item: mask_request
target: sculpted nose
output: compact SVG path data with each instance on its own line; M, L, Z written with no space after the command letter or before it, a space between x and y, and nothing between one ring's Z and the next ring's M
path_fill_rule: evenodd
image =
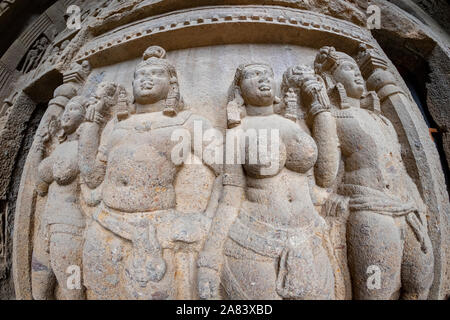
M264 75L262 75L259 80L258 82L261 83L269 82L269 80L268 76Z

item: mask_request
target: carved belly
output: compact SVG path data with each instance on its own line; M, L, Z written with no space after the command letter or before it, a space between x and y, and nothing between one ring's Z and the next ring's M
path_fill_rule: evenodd
M115 209L127 212L149 211L166 209L174 207L175 203L175 194L173 185L173 181L176 173L175 165L167 158L165 154L150 146L142 145L122 146L112 151L108 159L108 163L103 192L103 199L106 205Z

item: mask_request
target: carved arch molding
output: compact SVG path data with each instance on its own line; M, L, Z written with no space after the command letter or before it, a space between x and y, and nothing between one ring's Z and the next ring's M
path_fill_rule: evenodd
M312 67L320 49L327 46L354 58L360 69L368 91L373 92L373 100L367 110L392 124L405 171L418 192L426 218L424 238L430 237L433 270L426 298L435 299L444 298L448 293L447 248L449 241L448 229L450 210L447 190L438 154L419 109L398 72L364 24L364 7L349 1L336 1L338 13L332 13L316 4L307 6L294 1L265 1L227 1L228 6L214 0L208 7L198 0L196 5L188 6L179 1L98 1L93 5L83 4L82 9L82 30L67 30L58 16L66 6L77 1L58 1L39 21L33 30L19 40L27 44L19 61L10 51L0 63L0 93L10 98L1 110L3 119L0 144L8 147L10 154L1 154L2 172L6 177L11 175L25 125L39 103L48 103L29 152L23 170L15 208L12 258L15 293L18 299L40 298L39 287L48 288L46 278L32 280L33 272L58 267L58 262L45 264L35 254L45 237L51 247L53 231L43 236L44 214L49 206L56 182L51 182L47 193L39 189L41 164L68 142L57 130L66 104L75 96L87 98L98 95L100 84L113 83L122 89L123 99L115 103L133 109L132 85L135 70L147 48L158 45L167 51L167 57L155 56L150 59L169 61L176 70L178 88L186 109L200 117L222 132L230 128L229 92L238 66L243 63L264 62L273 69L276 95L281 98L279 104L288 107L287 95L282 86L283 75L291 66L304 65ZM207 229L198 245L165 248L164 240L157 239L168 276L175 268L182 276L172 283L165 275L159 283L157 274L151 280L167 289L153 289L152 295L134 283L133 273L125 266L123 272L129 275L113 279L115 271L111 273L102 292L92 289L98 267L81 260L83 277L91 277L83 296L95 298L199 298L196 271L217 264L222 273L228 274L222 293L247 298L245 284L239 284L239 276L229 281L237 262L221 258L219 254L208 255L204 248L209 228L213 228L224 188L238 183L205 165L182 170L173 183L177 198L175 211L187 213L204 212ZM355 278L353 267L348 267L347 219L351 215L352 197L346 194L339 193L349 213L338 216L329 213L320 198L338 194L339 185L322 188L314 184L316 166L303 175L310 180L313 209L327 225L328 253L334 273L334 298L345 299L355 298ZM94 197L95 190L84 181L78 183L75 193L85 221L82 227L73 232L73 225L54 234L77 234L83 243L100 219L102 202L89 205L85 189ZM122 251L118 264L128 265L128 259L139 245L111 227L102 233ZM295 123L311 136L315 134L306 111L304 117L299 113L294 122L285 114L281 117ZM108 286L127 280L122 293L111 293ZM51 295L61 298L65 293L58 278ZM5 201L9 182L1 180L0 194ZM338 120L349 115L342 110L332 113ZM240 255L251 250L241 243ZM403 230L401 244L405 247L407 232ZM236 250L225 246L229 255L238 254ZM158 262L141 262L157 268ZM342 159L340 174L348 164ZM382 243L391 241L374 234ZM398 298L400 287L390 296ZM86 104L86 119L91 108ZM73 241L61 237L61 243ZM171 233L157 229L157 234ZM223 180L216 182L214 173ZM204 218L193 217L191 222ZM131 120L135 115L128 111ZM92 117L87 123L95 123Z

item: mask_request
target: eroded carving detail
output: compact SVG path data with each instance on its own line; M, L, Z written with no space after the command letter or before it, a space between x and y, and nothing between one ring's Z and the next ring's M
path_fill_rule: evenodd
M27 73L32 70L36 68L39 64L41 60L41 59L50 43L50 40L44 35L41 36L41 37L36 40L32 47L28 52L22 65L20 72L25 73Z
M219 283L222 282L229 297L233 299L334 299L335 281L329 255L329 241L325 222L316 211L311 200L307 174L317 160L317 148L313 139L295 123L274 113L275 85L272 68L264 64L241 65L237 70L231 92L228 109L245 108L245 116L238 121L234 118L227 135L227 143L235 143L228 138L235 136L245 144L245 148L233 148L227 145L226 152L245 160L245 164L226 164L224 172L224 193L203 250L199 258L199 290L201 298L217 298L219 294ZM245 135L251 135L253 131L261 135L261 130L269 130L271 139L264 154L260 154L256 163L252 163L251 141L246 142ZM269 163L263 163L263 157L270 159ZM281 194L274 190L285 190Z
M91 205L98 205L93 215L93 223L87 228L83 259L85 281L89 297L98 298L172 299L184 297L177 287L175 273L183 263L183 272L192 283L188 270L193 267L181 257L187 256L187 260L192 260L209 225L209 219L202 213L184 214L176 210L174 180L181 164L175 164L169 159L174 144L170 137L176 129L184 129L192 132L195 120L206 128L210 126L206 120L188 111L183 111L175 68L164 58L165 52L161 47L150 47L144 54L142 62L137 66L133 79L134 110L124 110L126 98L124 90L116 85L108 83L101 84L90 104L86 118L87 122L83 124L79 147L81 175L90 195L88 199ZM194 288L184 288L189 296L194 294ZM205 163L219 174L213 164ZM106 275L100 270L109 270ZM95 193L100 196L95 199Z
M81 266L83 235L85 220L78 197L79 183L78 178L79 174L78 157L78 136L77 129L84 119L86 111L87 102L84 97L76 96L67 103L59 121L61 129L57 138L59 143L48 157L45 157L45 145L51 138L51 133L55 134L58 129L55 119L49 122L49 127L45 133L39 136L36 148L43 158L39 165L36 190L41 197L47 195L45 208L41 218L39 232L34 245L32 264L32 275L33 297L37 299L52 299L55 286L55 279L58 283L60 299L84 299L84 287L77 289L67 287L70 273L66 272L70 266Z
M320 98L316 91L323 86L318 82L305 85L305 96L311 96L310 111L319 107L319 112L315 112L313 135L319 146L319 168L316 172L317 182L324 187L329 186L337 176L339 158L344 161L344 173L342 179L338 184L338 194L349 198L348 204L350 212L347 225L348 259L352 280L354 299L390 299L400 297L404 299L423 299L427 297L433 278L433 253L427 229L427 209L414 183L408 174L402 160L397 134L389 120L382 115L378 98L374 92L367 92L364 80L354 59L344 53L335 51L333 47L323 47L315 59L315 71L325 79L326 88L331 99L332 110ZM381 286L375 290L366 284L367 270L374 264L381 269Z
M433 252L438 224L431 223L439 210L429 205L432 191L409 176L400 153L401 147L411 154L410 162L421 157L421 141L404 117L392 127L392 112L412 107L383 54L375 51L376 43L368 31L349 23L309 11L267 6L228 6L204 7L154 16L146 15L148 9L162 1L99 1L83 11L83 29L79 32L62 32L46 51L38 40L21 65L28 81L38 83L43 76L62 72L64 84L58 87L38 130L24 175L37 187L30 192L25 182L21 204L32 203L17 210L19 214L31 216L32 260L19 274L31 264L32 292L35 299L193 299L200 298L271 299L426 299L433 279ZM199 32L193 38L221 26L233 28L238 25L247 30L260 27L305 33L304 39L326 36L322 43L345 41L351 54L362 43L362 49L357 58L361 72L353 58L328 46L321 49L313 65L302 65L304 58L312 62L314 51L296 40L275 52L266 44L277 39L261 37L262 45L237 44L224 39L224 52L247 62L254 58L273 62L274 70L265 63L249 63L238 67L227 98L226 88L232 80L232 71L241 61L212 60L204 65L201 49L172 38L164 42L164 32ZM195 167L189 179L180 182L191 164L170 158L178 146L171 138L179 129L192 135L188 150L214 181L206 209L195 196L185 196L185 190L210 184ZM195 128L212 129L211 122L187 109L199 101L222 101L204 114L227 133L223 147L225 166L211 156L213 143L202 141L196 150ZM67 267L73 264L81 267L81 289L67 291ZM131 80L130 61L158 38L174 50L169 53L170 63L163 48L154 45L145 50ZM382 271L380 290L367 287L367 271L374 265ZM300 64L287 69L282 77L280 100L275 94L285 61L295 58ZM14 95L0 109L0 130L8 118ZM183 210L182 202L190 202L203 209ZM128 11L139 13L140 20L127 19ZM200 88L196 93L187 96L185 88ZM241 149L228 137L234 137L243 144ZM30 254L26 253L16 261L26 261ZM205 73L205 79L195 74L198 69ZM21 244L31 241L18 235ZM93 64L94 73L85 84ZM227 67L214 68L217 61ZM424 160L419 169L430 165ZM238 163L226 162L230 156Z

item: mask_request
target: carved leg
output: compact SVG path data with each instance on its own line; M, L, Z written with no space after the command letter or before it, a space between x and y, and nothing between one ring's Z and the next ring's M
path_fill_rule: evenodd
M59 289L60 294L58 298L65 300L81 300L85 299L84 288L82 281L82 237L76 235L65 233L52 233L50 241L50 255L52 268L58 281ZM70 288L69 284L76 285ZM78 280L74 278L79 277Z
M230 240L227 240L228 250L236 251L235 249L245 254L245 258L238 259L233 257L225 256L225 261L223 266L222 279L222 283L228 295L228 298L232 300L247 299L277 300L281 299L276 290L276 285L278 265L278 261L275 259L264 257L241 247Z
M385 300L398 298L400 288L401 284L400 279L400 275L402 256L402 243L400 229L395 223L394 218L368 211L357 211L351 213L348 220L347 231L348 253L348 260L351 277L354 299L380 299Z
M120 277L123 261L126 254L124 251L126 242L101 226L94 220L88 228L85 237L85 241L83 251L83 265L84 283L87 289L87 295L88 299L121 299L124 295L123 288L120 282ZM131 243L128 248L131 250Z
M29 72L34 61L34 58L33 57L25 61L24 66L22 69L22 72L25 73Z
M427 299L429 291L433 281L434 273L434 258L430 238L425 234L425 241L429 249L426 253L422 251L420 243L416 238L410 226L406 224L405 231L405 240L402 267L402 291L401 298L410 300L423 299Z
M33 299L38 300L46 300L55 298L53 292L55 287L56 281L54 274L50 265L50 259L49 254L46 247L47 243L45 237L38 237L36 240L32 258L32 293Z
M223 281L228 282L224 285L229 296L229 299L246 299L269 300L280 300L281 298L276 291L276 269L275 262L264 262L245 259L237 259L230 257L226 257L229 271L224 273ZM234 288L230 293L228 288Z

